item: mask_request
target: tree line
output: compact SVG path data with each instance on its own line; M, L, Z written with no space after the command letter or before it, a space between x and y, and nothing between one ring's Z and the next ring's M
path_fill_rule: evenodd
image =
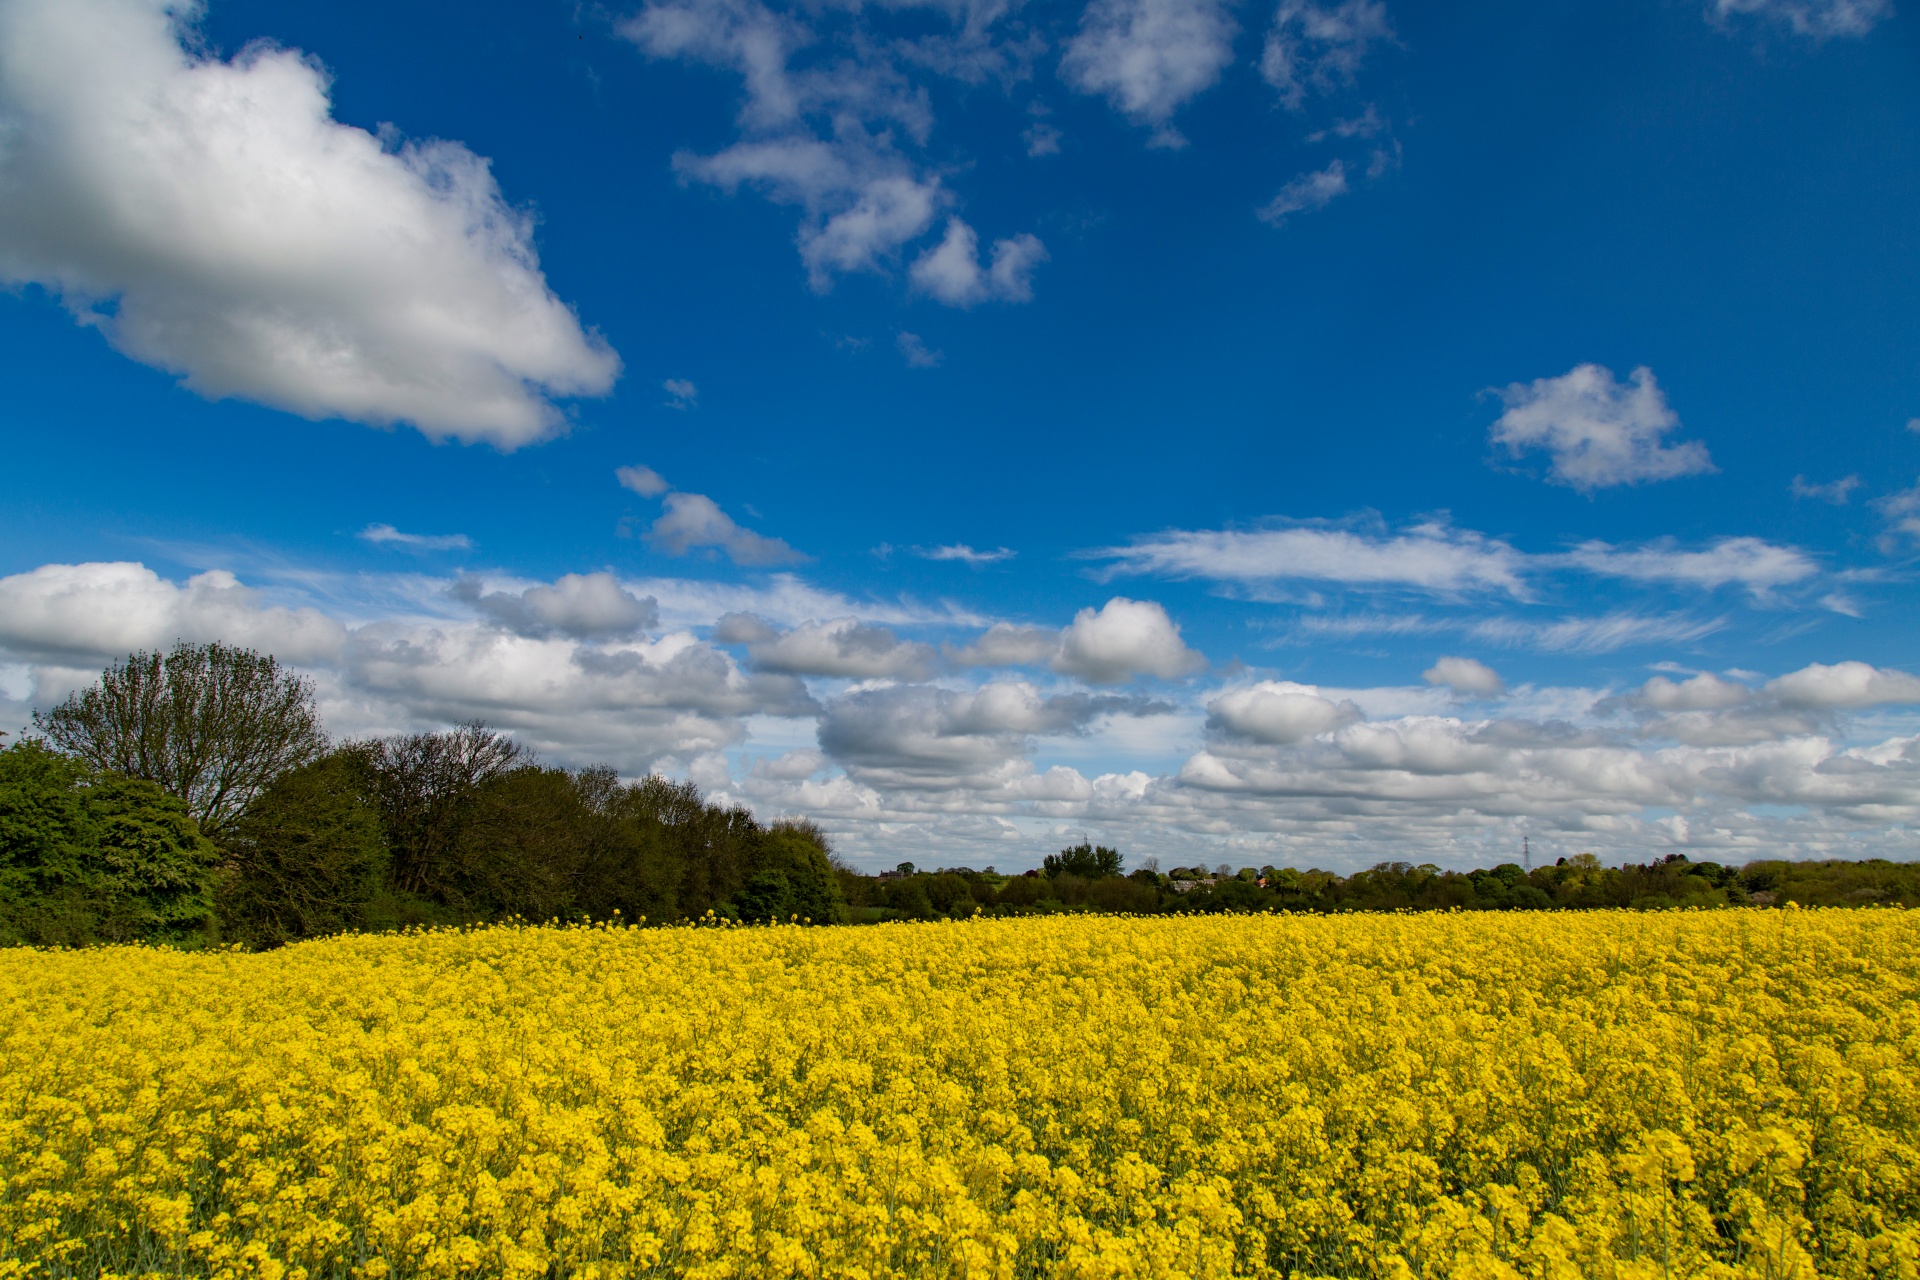
M1346 876L1320 869L1199 867L1121 869L1086 865L1096 850L1084 845L1049 857L1041 870L1012 875L961 867L920 872L909 863L882 877L843 876L843 891L858 920L1022 915L1085 910L1142 914L1283 911L1297 912L1586 909L1613 908L1644 910L1767 905L1836 906L1893 905L1920 907L1920 864L1881 859L1808 861L1754 860L1738 867L1671 854L1655 862L1608 867L1587 852L1530 870L1514 862L1464 872L1391 860Z
M263 948L336 932L521 919L806 921L814 924L1092 911L1139 913L1637 908L1698 906L1920 904L1920 866L1912 863L1756 861L1737 867L1672 855L1653 864L1607 867L1587 853L1534 869L1511 863L1465 872L1392 861L1346 876L1318 869L1142 866L1129 872L1118 850L1084 841L1045 858L1040 869L1010 876L963 867L863 875L836 858L822 830L804 819L759 823L748 810L709 803L693 784L651 776L624 784L612 768L556 769L487 725L335 743L322 731L311 684L260 653L216 643L133 655L34 721L38 735L0 750L0 942L61 945L140 940Z
M0 750L0 942L64 945L137 940L267 947L335 932L527 918L800 920L826 924L848 918L827 838L806 820L758 823L746 809L711 804L691 785L654 776L623 784L611 768L562 769L543 764L508 736L480 724L366 741L331 742L321 729L311 684L262 654L215 643L133 655L35 721L38 736Z

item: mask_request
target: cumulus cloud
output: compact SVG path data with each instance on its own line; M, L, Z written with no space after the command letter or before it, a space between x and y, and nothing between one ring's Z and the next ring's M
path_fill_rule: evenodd
M1183 105L1213 85L1232 60L1232 42L1238 28L1222 0L1094 0L1084 12L1078 32L1069 43L1060 65L1063 78L1082 92L1102 95L1133 121L1154 128L1154 145L1180 147L1186 141L1169 122Z
M429 436L518 447L565 429L553 397L606 394L619 372L619 358L547 287L533 246L532 219L506 203L485 161L453 141L395 143L333 120L324 70L299 52L256 43L228 62L202 54L190 24L200 7L157 0L5 0L0 9L0 280L43 285L129 357L171 372L202 396L250 400L308 417L413 424Z
M959 665L993 667L1038 665L1049 661L1061 651L1061 633L1054 630L1028 627L1002 622L993 625L972 643L961 648L949 650L948 656Z
M1816 663L1753 687L1741 681L1703 672L1679 682L1658 675L1628 694L1603 700L1595 709L1600 712L1625 711L1637 718L1639 736L1703 746L1759 744L1797 737L1833 735L1840 727L1839 712L1920 703L1920 680L1901 671L1878 669L1860 661L1826 665Z
M1752 698L1752 691L1744 684L1722 678L1712 673L1701 672L1684 681L1675 681L1663 676L1652 677L1637 692L1637 701L1659 711L1717 711L1740 705Z
M225 570L206 571L177 586L138 562L48 564L28 572L0 578L0 651L31 661L82 662L124 656L135 650L165 650L177 640L199 643L220 640L258 649L295 663L326 661L338 655L347 635L343 625L316 610L272 605Z
M725 642L746 643L754 669L792 674L862 679L887 678L918 680L931 675L936 651L924 644L902 641L889 628L867 624L852 616L820 622L808 622L781 634L757 619L735 617L723 618L714 635Z
M1205 667L1205 657L1186 646L1179 627L1159 603L1114 597L1098 609L1090 607L1079 610L1072 623L1059 631L997 622L967 646L946 649L947 658L958 666L1035 666L1045 664L1058 673L1102 684L1116 683L1142 675L1170 679L1185 677Z
M1668 540L1630 549L1617 548L1601 541L1585 542L1563 557L1566 563L1591 573L1644 582L1664 583L1708 589L1737 584L1757 597L1818 575L1819 567L1808 554L1798 548L1776 545L1754 537L1723 538L1700 550L1682 550Z
M640 465L617 467L615 474L619 485L645 498L653 498L667 492L671 486L667 481L651 468Z
M1711 0L1709 11L1712 18L1721 22L1734 17L1750 17L1784 25L1797 35L1820 41L1837 37L1862 37L1895 11L1891 0Z
M1290 215L1322 208L1349 190L1345 164L1336 158L1322 170L1301 174L1286 184L1257 214L1261 219L1276 227L1283 226Z
M539 584L518 592L488 592L480 578L459 578L448 591L454 598L473 606L482 616L515 633L536 638L557 635L586 639L621 638L658 624L657 602L651 597L641 599L622 587L612 573L566 574L550 584Z
M824 293L839 275L855 272L888 272L954 201L937 172L916 155L934 127L925 76L949 76L972 84L988 77L1020 78L1034 53L1030 42L1004 32L1005 4L777 7L757 0L650 0L618 30L651 57L686 60L733 70L743 83L739 141L707 156L682 151L673 161L680 178L734 192L744 186L801 211L798 245L811 287ZM938 300L967 307L987 298L1026 301L1031 269L1044 256L1037 240L1025 234L996 242L991 265L963 264L950 223L947 241L918 260L915 284ZM946 32L904 37L883 30L890 12L915 9L923 29L927 18L948 23Z
M1208 727L1231 738L1272 745L1286 745L1305 741L1364 719L1359 707L1350 700L1335 701L1323 696L1317 687L1288 682L1267 680L1227 691L1207 704Z
M1459 694L1475 697L1498 697L1506 692L1505 682L1492 668L1474 659L1455 656L1442 656L1434 665L1423 672L1423 679L1430 685L1447 687Z
M736 564L755 567L801 562L809 558L779 539L764 536L741 527L710 498L700 494L669 492L664 499L665 510L645 535L649 544L671 555L684 555L694 550L712 548L723 552Z
M1525 557L1505 542L1436 522L1424 522L1396 534L1315 522L1258 530L1176 530L1137 539L1130 545L1089 551L1088 558L1112 561L1112 572L1251 583L1299 580L1377 587L1398 587L1445 593L1497 591L1520 598L1528 594L1521 577Z
M698 392L696 385L691 380L669 378L662 383L662 387L668 394L666 405L677 410L689 410L697 406Z
M439 535L426 535L402 532L391 524L375 523L367 526L356 535L360 539L376 545L396 545L419 550L462 550L471 548L472 543L468 536L463 534Z
M1290 110L1301 110L1309 90L1324 92L1352 84L1361 64L1372 46L1395 39L1384 5L1377 0L1346 0L1325 6L1306 0L1281 0L1266 39L1261 62L1262 75L1278 92L1283 106Z
M1860 661L1846 661L1831 665L1816 663L1768 682L1763 689L1785 705L1824 708L1858 709L1876 705L1920 703L1920 678L1897 670L1879 669Z
M1033 735L1077 734L1101 716L1146 712L1156 706L1136 699L1075 694L1048 696L1026 682L996 682L962 692L930 685L896 685L852 691L829 703L819 725L819 747L861 785L891 791L1001 790L1032 775L1027 758Z
M1174 680L1204 668L1205 658L1185 645L1179 629L1159 603L1115 597L1098 609L1082 608L1061 635L1061 645L1052 663L1055 670L1097 683L1115 683L1144 674Z
M977 233L962 220L950 217L943 241L920 256L910 271L915 287L949 305L965 308L990 300L1025 302L1032 299L1031 272L1048 256L1039 239L1027 233L994 243L990 264L983 268L978 257Z
M1668 445L1662 439L1680 423L1647 367L1634 369L1626 386L1617 382L1609 369L1584 363L1563 376L1512 384L1499 393L1506 409L1490 430L1490 439L1516 456L1536 449L1550 454L1549 481L1589 493L1600 488L1665 480L1715 470L1704 444L1694 440Z

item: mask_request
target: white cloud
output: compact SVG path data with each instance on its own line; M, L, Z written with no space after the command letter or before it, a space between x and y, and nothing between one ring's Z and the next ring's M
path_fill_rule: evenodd
M1093 0L1083 14L1078 32L1069 43L1060 65L1063 78L1082 92L1105 95L1113 105L1137 123L1153 127L1155 145L1182 147L1186 141L1169 123L1181 106L1213 85L1232 60L1232 41L1238 29L1222 0Z
M1442 656L1434 665L1423 672L1423 679L1430 685L1449 687L1459 694L1477 697L1498 697L1506 692L1505 682L1492 668L1474 659L1455 656Z
M976 232L962 220L955 216L949 219L944 239L917 259L910 272L914 286L947 304L964 308L989 300L1024 302L1032 299L1031 274L1036 266L1047 259L1046 249L1037 238L1028 233L994 243L990 265L983 269L979 261Z
M1828 666L1816 663L1764 683L1759 689L1707 672L1680 682L1657 676L1627 695L1603 700L1596 708L1600 713L1622 708L1637 716L1639 736L1650 739L1670 739L1698 746L1744 745L1777 742L1788 738L1832 735L1839 726L1838 712L1920 702L1920 680L1903 672L1876 668L1853 660Z
M1174 680L1205 667L1205 658L1185 645L1179 629L1159 603L1115 597L1097 610L1085 607L1062 633L1060 650L1052 661L1055 670L1097 683L1114 683L1144 674Z
M1784 24L1796 34L1819 41L1836 37L1861 37L1895 12L1891 0L1710 0L1710 15L1720 22L1734 16L1748 16Z
M662 383L662 387L668 394L667 406L679 410L688 410L697 406L698 392L696 385L691 380L669 378Z
M181 586L160 577L145 565L129 562L50 564L0 579L0 650L25 659L76 662L125 656L135 650L163 650L178 640L199 643L217 639L256 648L295 663L326 661L338 655L347 633L340 623L313 609L271 605L224 569L200 573Z
M1877 668L1860 661L1846 661L1831 665L1816 663L1768 682L1763 689L1787 706L1854 709L1877 705L1920 703L1920 678L1901 671Z
M1808 554L1797 548L1775 545L1754 537L1723 538L1701 550L1683 550L1666 541L1623 550L1596 540L1579 545L1564 557L1566 563L1594 574L1646 582L1668 583L1711 590L1728 585L1739 585L1757 597L1818 575L1819 567Z
M1640 366L1630 376L1630 385L1619 384L1608 369L1584 363L1563 376L1512 384L1499 394L1507 408L1490 430L1490 438L1516 456L1540 448L1551 454L1548 480L1586 492L1618 485L1658 481L1715 470L1704 444L1693 440L1666 446L1662 437L1680 425L1649 369Z
M997 682L961 692L929 685L893 685L852 691L830 702L820 722L819 746L860 785L886 791L999 792L1032 776L1027 757L1033 735L1077 734L1101 716L1134 713L1154 707L1137 699L1072 694L1047 696L1026 682ZM977 799L961 794L950 799L987 808L1004 794Z
M1402 587L1445 593L1495 591L1522 598L1528 593L1520 575L1526 557L1502 541L1435 522L1424 522L1395 535L1313 523L1250 531L1177 530L1141 538L1128 546L1104 548L1087 554L1089 558L1113 561L1112 571L1252 583L1294 580L1333 582L1355 586Z
M1661 711L1721 710L1740 705L1752 698L1752 691L1742 683L1723 679L1709 672L1702 672L1684 681L1677 682L1662 676L1651 677L1638 691L1637 699L1646 706Z
M1316 687L1289 682L1269 680L1227 691L1205 705L1209 714L1208 726L1233 738L1264 744L1283 745L1302 742L1363 719L1360 709L1350 700L1335 701L1323 696Z
M618 483L623 487L643 497L654 498L668 491L671 486L667 481L651 468L641 465L618 467L615 473Z
M0 698L11 713L25 694L42 707L128 649L210 638L268 647L315 675L328 728L340 736L432 727L476 716L508 728L557 764L609 761L631 776L655 767L695 779L719 798L820 818L848 851L875 862L1032 864L1065 825L1139 856L1354 869L1392 856L1456 866L1511 860L1524 832L1540 857L1592 849L1610 861L1679 851L1729 862L1756 857L1902 855L1920 818L1920 677L1859 662L1817 663L1772 679L1750 672L1664 674L1616 695L1576 686L1523 687L1485 720L1445 714L1453 703L1438 686L1339 689L1260 678L1172 693L1173 703L1087 692L1062 672L1052 687L1006 678L967 688L888 683L817 701L797 674L743 667L684 628L650 639L621 633L635 606L656 595L668 619L699 617L715 635L810 670L864 654L880 665L928 651L891 637L879 623L960 625L956 614L898 604L857 604L782 575L751 585L574 574L549 583L490 580L480 588L410 575L324 610L292 606L219 570L174 584L140 565L52 565L0 580ZM1064 632L998 625L975 643L1037 667L1063 660ZM324 589L322 576L294 573L286 581ZM721 753L744 747L734 774Z
M1028 157L1035 158L1058 154L1061 149L1062 134L1059 129L1042 121L1036 121L1023 132L1022 137L1026 144Z
M782 634L769 629L752 633L741 621L723 619L715 639L746 641L754 669L792 674L861 679L889 678L924 679L933 671L935 652L929 645L901 641L890 629L861 622L853 616L818 622L807 622Z
M402 532L390 524L376 523L370 524L356 535L360 539L376 545L391 544L422 550L442 550L469 549L473 545L468 536L463 534L439 535L425 535Z
M1013 558L1018 554L1009 548L1001 547L991 551L982 551L965 544L953 544L927 548L913 547L912 553L921 558L936 561L958 561L973 566L977 566L1002 562Z
M741 139L712 155L678 154L673 163L681 177L732 192L745 185L802 212L798 246L812 287L824 293L842 273L892 271L906 246L923 235L953 201L933 167L916 157L934 125L925 75L948 76L970 83L1021 78L1036 49L1031 39L1002 29L1012 6L993 0L974 4L906 3L872 8L832 5L781 11L758 0L652 0L618 29L647 54L729 68L742 77ZM936 298L968 306L988 296L1019 302L1031 297L1027 276L1040 255L1038 241L1023 235L996 242L994 262L974 289L958 276L957 254L949 253L927 267L921 287ZM922 31L914 38L892 38L877 23L900 8L917 10ZM928 16L951 25L946 34L923 30Z
M933 368L942 363L944 356L942 352L930 348L918 334L902 331L897 338L896 345L907 365L913 368Z
M1796 475L1791 483L1791 491L1794 497L1800 499L1816 499L1835 505L1847 505L1852 490L1860 486L1861 482L1859 475L1850 475L1825 484L1815 484L1807 481L1804 476Z
M550 397L606 394L619 371L618 357L549 290L534 253L531 218L505 203L485 161L453 141L396 144L332 120L326 73L302 53L256 43L228 62L200 54L190 24L200 7L161 0L3 0L0 16L0 280L42 284L128 356L174 373L202 396L250 400L312 418L339 417L373 424L412 423L428 435L515 447L562 432L567 422Z
M958 666L998 667L1047 665L1054 671L1100 684L1116 683L1143 675L1175 680L1205 668L1205 657L1186 646L1179 627L1158 603L1115 597L1099 608L1081 608L1070 625L1058 631L996 622L968 646L947 648L946 657Z
M1628 647L1692 642L1727 626L1725 618L1703 619L1684 614L1650 615L1623 611L1599 615L1580 615L1544 618L1504 616L1474 618L1367 612L1303 615L1292 626L1300 637L1415 636L1458 634L1510 648L1527 648L1550 653L1602 654Z
M1345 166L1341 160L1335 159L1322 170L1301 174L1286 184L1257 214L1261 219L1276 227L1283 226L1290 215L1322 208L1349 190Z
M1920 482L1913 486L1874 501L1875 508L1887 522L1888 530L1881 540L1883 548L1890 550L1895 544L1897 534L1920 540Z
M473 577L460 578L449 591L455 598L473 606L481 615L514 633L539 638L558 634L583 639L607 639L627 637L658 622L657 601L639 598L623 588L609 571L588 574L565 574L550 585L539 584L518 592L487 592L483 581Z
M1003 667L1036 665L1050 661L1060 652L1061 634L1054 630L1028 627L1002 622L993 625L970 645L947 651L951 660L963 666Z
M1622 611L1594 616L1577 616L1546 620L1511 618L1487 618L1467 624L1466 633L1476 639L1516 647L1525 647L1551 653L1602 654L1625 648L1693 642L1726 627L1725 618L1703 619L1683 614L1649 615Z
M671 555L684 555L695 549L714 548L723 551L734 563L746 566L763 566L801 562L809 558L779 539L767 537L739 526L711 498L700 494L669 492L664 499L665 510L645 535L649 544Z
M705 627L728 615L752 616L763 627L767 620L787 627L822 618L858 615L864 622L895 626L983 627L991 624L992 619L950 601L931 605L904 599L857 599L812 585L793 573L775 572L743 583L672 577L657 577L628 580L624 585L636 594L657 599L663 625L677 629ZM753 637L743 635L735 642L745 642Z
M1278 91L1283 105L1290 110L1300 110L1310 89L1324 92L1352 84L1360 65L1373 44L1394 40L1384 4L1376 0L1345 0L1327 7L1307 0L1281 0L1266 39L1261 64L1262 76Z

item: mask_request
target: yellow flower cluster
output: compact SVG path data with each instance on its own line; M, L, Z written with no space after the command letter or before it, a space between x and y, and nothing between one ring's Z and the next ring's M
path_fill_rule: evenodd
M0 953L0 1276L154 1275L319 1277L1522 1276L1543 1278L1920 1276L1920 912L1790 911L1302 917L1053 918L827 929L506 928L330 939L261 955L136 949Z

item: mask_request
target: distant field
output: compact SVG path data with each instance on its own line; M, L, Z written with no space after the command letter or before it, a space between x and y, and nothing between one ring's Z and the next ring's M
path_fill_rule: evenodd
M1874 910L1059 918L863 928L499 929L330 939L264 954L190 954L138 949L0 953L0 1276L158 1272L227 1276L1096 1276L1307 1275L1912 1277L1920 1258L1920 913Z

